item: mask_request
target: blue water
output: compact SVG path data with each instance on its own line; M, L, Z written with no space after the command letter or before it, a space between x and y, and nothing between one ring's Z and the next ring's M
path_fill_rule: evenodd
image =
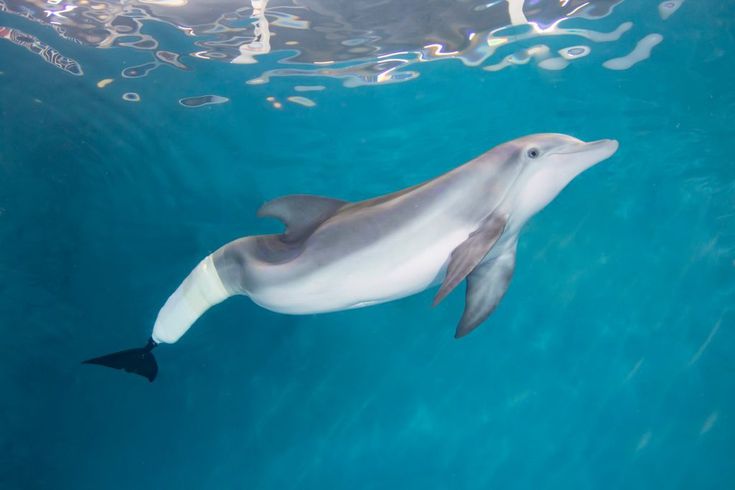
M0 40L0 397L0 488L5 489L650 489L735 489L735 178L734 3L689 0L664 23L650 2L623 2L606 18L569 24L609 31L629 19L635 26L612 45L592 45L592 54L556 72L528 64L490 72L452 60L413 65L419 76L403 83L346 88L334 77L279 77L262 86L244 83L279 65L277 56L265 56L258 64L236 65L186 56L187 73L163 65L142 79L121 79L120 69L149 61L150 54L124 48L100 49L63 39L47 26L10 13L0 13L0 24L32 35L80 63L84 76L67 74L21 46ZM579 176L521 234L515 278L498 311L471 335L458 341L451 338L464 301L460 291L432 310L433 291L374 307L324 315L286 316L263 310L244 298L230 300L209 311L179 343L155 350L162 371L153 385L136 376L79 363L83 359L143 343L163 302L202 257L238 236L278 231L278 223L254 217L262 201L296 192L358 200L400 189L438 175L511 138L551 130L587 139L616 138L621 148L614 157ZM630 52L640 38L654 31L665 37L648 59L623 72L604 69L601 62ZM167 50L191 52L190 40L169 25L145 24ZM205 94L229 97L228 103L192 109L177 104L179 98ZM308 96L317 106L307 108L285 100L292 95ZM554 50L572 43L566 36L544 40ZM323 85L326 90L296 94L297 85ZM139 103L123 101L123 92L139 93ZM108 76L116 81L101 90L94 84Z

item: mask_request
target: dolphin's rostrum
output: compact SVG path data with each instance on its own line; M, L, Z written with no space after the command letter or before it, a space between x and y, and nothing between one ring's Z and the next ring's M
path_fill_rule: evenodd
M143 348L124 351L86 361L140 374L153 381L158 370L151 349L161 343L175 343L207 309L233 295L246 295L263 308L287 314L320 313L362 307L402 298L441 283L433 304L437 304L466 278L466 305L454 337L467 335L490 315L505 294L515 267L515 253L519 232L528 219L548 204L579 173L614 154L619 144L612 139L587 143L563 134L537 134L510 141L441 176L402 191L356 203L308 195L286 196L264 204L257 215L279 219L286 226L282 234L243 237L227 244L202 260L169 298L159 312L148 345Z

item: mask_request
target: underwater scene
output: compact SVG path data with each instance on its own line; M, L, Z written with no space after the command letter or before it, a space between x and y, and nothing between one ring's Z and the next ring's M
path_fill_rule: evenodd
M73 489L438 489L734 489L735 477L735 2L706 0L0 0L0 386L0 490Z

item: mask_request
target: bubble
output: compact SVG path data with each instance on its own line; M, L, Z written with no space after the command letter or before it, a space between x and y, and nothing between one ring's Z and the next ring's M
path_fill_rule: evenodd
M188 0L141 0L142 3L150 4L155 5L160 5L168 7L178 7L185 6L188 2Z
M572 28L566 29L558 28L553 31L552 34L557 35L576 35L595 42L610 42L619 40L621 36L633 27L633 23L628 21L621 24L614 30L608 33L578 28Z
M121 75L124 78L141 78L146 76L152 71L156 69L160 64L156 61L139 65L131 67L126 68L122 70Z
M588 46L580 45L578 46L573 46L561 49L557 52L566 60L571 60L587 56L591 51L591 50Z
M539 67L546 70L557 71L565 69L569 63L565 58L561 57L555 57L553 58L548 58L541 61L538 64Z
M181 56L177 53L169 51L160 50L155 52L155 57L161 62L168 65L181 70L188 71L190 68L180 61Z
M658 7L658 11L661 19L666 20L678 10L682 4L683 4L684 0L667 0L660 3Z
M547 45L541 44L527 49L526 52L528 56L532 57L538 61L539 61L549 56L550 49Z
M203 107L201 106L221 104L229 102L230 99L226 97L217 95L205 95L201 96L187 97L179 100L179 104L185 107L190 108Z
M550 58L550 49L547 45L539 44L526 49L520 50L506 57L500 62L496 64L487 66L482 69L493 72L501 70L512 65L521 65L526 64L532 59L536 59L540 68L548 70L560 70L566 68L568 61L562 57Z
M362 45L368 41L367 39L358 37L359 38L347 39L342 41L341 43L342 45L350 47Z
M135 92L127 92L122 95L122 99L129 102L140 102L141 98L139 94Z
M485 4L481 4L474 7L473 8L474 11L478 12L486 10L500 3L501 3L502 0L496 0Z
M131 47L136 49L145 50L153 50L158 47L158 43L155 39L143 36L140 36L139 40L131 42L116 42L115 44L120 46L127 47Z
M482 68L484 71L495 72L499 71L511 65L511 64L508 60L508 58L504 59L498 63L490 65L485 66Z
M325 90L326 87L322 85L304 86L306 85L298 85L294 87L294 90L298 92L303 92L320 91Z
M527 64L531 58L527 50L521 50L510 55L505 59L510 63L516 65Z
M306 97L300 96L291 96L286 99L289 101L296 104L301 105L305 107L312 107L316 106L316 102Z
M657 33L653 33L646 36L640 40L632 51L628 55L621 57L608 60L603 63L603 67L613 70L627 70L639 62L649 58L653 47L659 44L663 40L663 36Z
M122 34L133 32L133 28L129 26L123 25L119 26L115 26L114 29L115 32ZM103 20L105 19L101 19L99 20Z

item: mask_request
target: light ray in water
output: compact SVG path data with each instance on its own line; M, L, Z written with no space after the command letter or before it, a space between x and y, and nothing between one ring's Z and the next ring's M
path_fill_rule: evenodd
M646 432L641 436L635 449L635 452L638 452L646 448L649 444L651 440L652 434L650 430Z
M713 411L708 417L705 421L701 429L699 435L703 435L710 431L715 424L718 418L719 414L717 411Z
M697 362L700 358L711 342L717 333L719 329L723 319L719 319L710 331L706 339L699 348L689 361L688 365L691 366Z

